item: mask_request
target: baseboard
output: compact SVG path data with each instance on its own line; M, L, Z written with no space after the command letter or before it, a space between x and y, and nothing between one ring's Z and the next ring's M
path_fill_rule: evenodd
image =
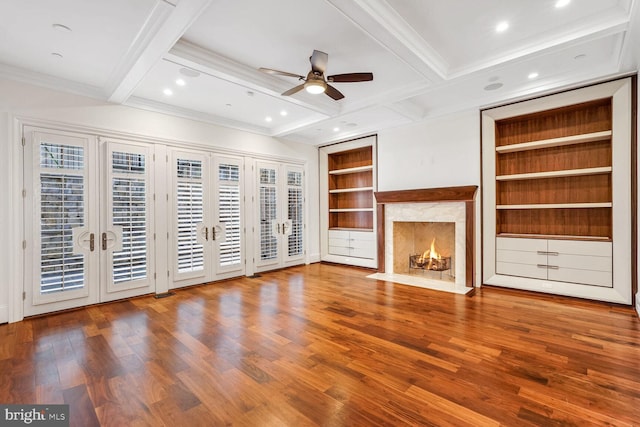
M317 263L321 261L321 257L319 253L314 253L316 254L310 254L309 257L309 263Z
M7 323L9 319L8 314L8 306L6 305L0 305L0 324L5 323Z
M640 317L640 291L636 296L635 300L636 302L636 307L635 307L637 315Z

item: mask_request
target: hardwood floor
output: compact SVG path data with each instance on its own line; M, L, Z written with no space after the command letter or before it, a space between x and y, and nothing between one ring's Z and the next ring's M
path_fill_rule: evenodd
M216 426L227 425L250 426L489 426L640 425L640 322L631 308L484 287L470 297L365 279L366 270L330 265L317 264L177 291L173 297L158 299L144 297L0 326L0 403L69 403L71 426Z

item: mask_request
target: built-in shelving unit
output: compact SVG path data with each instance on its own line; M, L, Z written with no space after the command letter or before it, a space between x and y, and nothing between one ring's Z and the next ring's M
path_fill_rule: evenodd
M374 196L376 187L375 170L375 136L320 148L321 175L325 177L321 183L321 192L327 196L322 199L321 206L323 213L321 224L326 233L326 238L323 239L322 256L323 260L376 268L376 246Z
M631 214L631 174L633 158L631 151L632 96L632 79L622 79L597 85L482 111L483 203L483 283L629 304L632 292L629 255L632 251L631 225L635 220Z
M495 151L496 155L496 228L498 234L513 233L520 234L571 235L598 239L612 237L612 191L611 178L612 166L611 143L612 132L611 99L606 98L589 102L496 121Z

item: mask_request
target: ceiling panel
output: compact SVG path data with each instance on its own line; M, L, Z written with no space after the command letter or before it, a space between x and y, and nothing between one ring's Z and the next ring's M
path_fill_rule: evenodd
M0 61L5 64L26 69L77 82L99 87L104 86L114 69L125 55L157 4L156 0L111 0L107 1L85 0L57 0L53 1L33 0L21 0L17 1L0 1ZM54 29L53 24L62 24L72 31Z
M388 0L397 13L432 47L436 50L449 66L449 74L471 66L479 66L501 57L524 54L541 45L551 45L581 35L586 31L604 28L624 19L627 14L626 1L614 0L574 0L562 8L555 8L556 0L511 0L507 2L500 0L469 1L465 0ZM496 32L496 25L503 21L509 22L509 28L501 33Z
M135 97L208 114L215 117L238 122L242 122L265 129L274 129L311 119L319 120L327 117L300 106L287 102L280 97L266 95L258 91L211 76L204 73L197 73L195 78L193 70L186 69L177 64L165 60L159 62L146 77L133 93ZM171 90L172 96L164 93L165 88ZM176 84L178 78L184 82L183 86ZM272 121L267 121L268 116Z

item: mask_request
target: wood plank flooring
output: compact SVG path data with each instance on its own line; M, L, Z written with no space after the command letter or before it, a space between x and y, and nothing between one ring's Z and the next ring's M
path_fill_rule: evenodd
M640 426L640 322L632 308L485 287L469 297L366 279L367 270L331 265L316 264L267 273L258 278L245 278L185 289L166 299L143 297L0 326L0 403L69 403L72 426L403 426L568 426L573 425Z

